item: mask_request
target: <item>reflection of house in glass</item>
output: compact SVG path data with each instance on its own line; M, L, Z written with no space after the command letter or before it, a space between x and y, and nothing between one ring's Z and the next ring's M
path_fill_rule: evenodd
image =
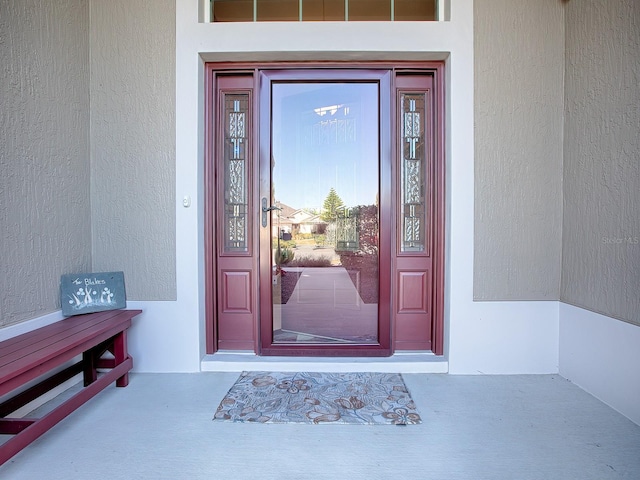
M296 235L301 234L309 234L311 235L324 234L327 226L327 223L320 219L320 214L304 209L295 209L285 204L278 202L278 207L282 209L278 213L278 217L274 219L272 227L274 237L278 236L284 240L289 240Z

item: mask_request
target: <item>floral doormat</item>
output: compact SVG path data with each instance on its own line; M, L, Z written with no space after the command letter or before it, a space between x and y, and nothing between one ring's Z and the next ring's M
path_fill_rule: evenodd
M324 423L377 425L381 424L404 425L421 423L421 418L400 374L396 373L314 373L243 372L221 402L214 416L214 420L237 422L282 423L300 423L317 424Z

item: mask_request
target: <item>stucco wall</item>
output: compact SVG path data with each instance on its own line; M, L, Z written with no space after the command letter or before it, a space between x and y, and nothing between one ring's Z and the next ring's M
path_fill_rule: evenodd
M582 0L567 3L566 62L566 110L564 166L564 204L562 301L613 317L640 324L640 35L640 3L636 0Z
M557 300L559 295L561 259L562 195L562 160L564 40L564 8L560 0L474 0L475 111L474 300Z
M91 0L91 165L93 256L93 271L124 270L127 298L131 300L172 300L176 299L175 183L175 0Z
M0 8L0 238L0 327L14 324L59 309L59 282L61 274L88 270L91 265L91 242L89 172L89 10L86 0L1 0Z

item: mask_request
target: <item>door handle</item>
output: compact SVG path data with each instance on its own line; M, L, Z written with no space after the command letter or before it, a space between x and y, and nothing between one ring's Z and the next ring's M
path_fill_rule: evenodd
M282 209L276 206L266 206L268 205L267 198L263 196L262 201L262 227L267 227L268 221L268 220L267 216L268 212L275 210L282 210Z

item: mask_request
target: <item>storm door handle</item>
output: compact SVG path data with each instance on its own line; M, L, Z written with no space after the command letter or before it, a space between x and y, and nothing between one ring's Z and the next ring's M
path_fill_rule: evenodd
M276 206L268 206L267 199L268 198L264 197L262 199L262 227L267 227L268 221L267 215L269 211L276 210L282 210L282 209Z

